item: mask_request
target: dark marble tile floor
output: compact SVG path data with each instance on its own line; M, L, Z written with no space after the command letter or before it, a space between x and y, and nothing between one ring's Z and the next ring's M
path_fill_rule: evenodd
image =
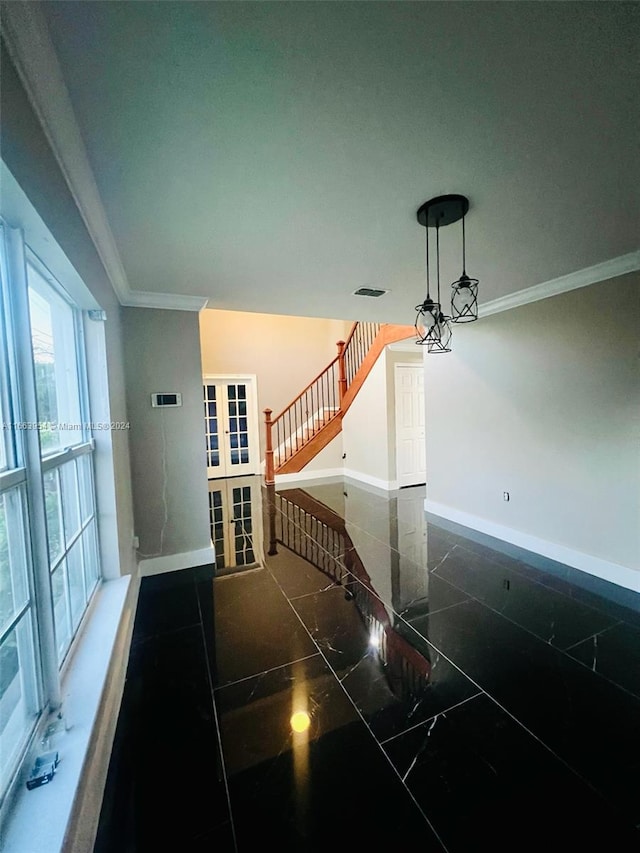
M385 495L347 481L325 482L294 489L264 490L258 478L244 478L252 493L241 519L227 518L225 536L216 536L223 573L206 566L142 579L132 647L95 848L96 853L163 850L248 852L274 844L283 851L367 850L406 842L423 851L609 850L640 851L640 596L571 570L423 514L424 486ZM210 481L210 488L229 494L238 481Z

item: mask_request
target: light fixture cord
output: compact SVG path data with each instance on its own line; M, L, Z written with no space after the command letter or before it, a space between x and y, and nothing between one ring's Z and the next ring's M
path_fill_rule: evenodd
M439 260L440 262L439 253L439 222L436 218L436 248L437 270L437 299L438 305L441 305L440 292L440 269Z
M466 252L465 229L465 214L463 208L462 223L462 238L463 248L463 275L466 275Z
M425 216L427 216L427 220L425 224L426 242L426 265L427 287L427 300L431 299L430 298L429 263L429 248L428 225L428 210Z

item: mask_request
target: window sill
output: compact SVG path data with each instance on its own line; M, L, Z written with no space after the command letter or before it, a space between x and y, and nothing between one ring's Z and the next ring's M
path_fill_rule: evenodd
M65 671L62 684L64 723L45 746L38 748L44 730L53 718L45 718L38 730L37 739L19 776L15 795L7 805L9 813L3 817L2 844L3 853L22 853L26 850L68 851L92 849L112 742L125 675L139 581L126 576L102 584L96 594L92 609ZM25 784L33 758L38 754L50 750L58 750L61 762L51 783L29 791Z

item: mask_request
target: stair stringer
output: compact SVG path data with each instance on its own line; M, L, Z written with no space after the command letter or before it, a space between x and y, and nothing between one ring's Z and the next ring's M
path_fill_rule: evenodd
M374 365L387 345L415 336L415 330L413 326L405 326L390 324L385 324L381 328L347 390L342 401L340 409L332 419L319 430L280 466L275 467L275 475L297 473L303 470L307 464L342 431L342 418L354 400Z

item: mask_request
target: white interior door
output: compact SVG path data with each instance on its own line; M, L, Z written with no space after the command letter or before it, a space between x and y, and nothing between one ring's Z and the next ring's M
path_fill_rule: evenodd
M396 451L396 466L398 487L421 484L426 482L425 414L424 401L424 378L423 365L395 364Z
M203 386L208 479L256 474L260 473L257 403L255 389L255 377L205 376Z
M393 548L399 552L397 577L394 584L394 607L400 612L411 605L415 607L429 599L429 573L427 569L427 534L428 528L422 496L418 499L412 491L401 491L395 502L397 517L397 542L393 543Z
M211 540L215 550L216 574L225 574L242 569L255 568L263 564L263 536L261 486L261 479L253 476L226 481L209 483L209 503Z

